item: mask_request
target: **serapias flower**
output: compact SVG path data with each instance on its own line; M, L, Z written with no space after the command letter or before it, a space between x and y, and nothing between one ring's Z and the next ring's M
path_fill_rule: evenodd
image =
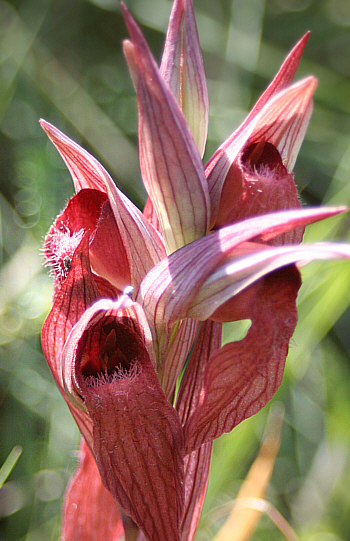
M207 485L213 440L262 408L275 393L281 381L290 340L297 321L296 300L301 281L298 267L313 259L350 258L350 246L343 244L299 245L306 225L342 212L345 208L301 209L293 177L292 170L310 118L316 81L312 76L292 84L308 35L298 42L243 124L228 138L204 167L202 162L208 126L208 93L191 0L174 0L161 67L156 64L141 33L126 7L121 5L131 40L124 43L124 51L137 93L141 175L149 197L143 214L121 193L100 163L84 150L44 120L40 123L70 169L76 192L52 226L45 241L44 252L54 278L53 306L42 330L43 351L58 386L83 436L80 465L68 488L64 505L62 538L66 541L115 540L124 535L127 540L172 541L192 541L198 523ZM252 324L245 339L221 347L222 322L249 319Z

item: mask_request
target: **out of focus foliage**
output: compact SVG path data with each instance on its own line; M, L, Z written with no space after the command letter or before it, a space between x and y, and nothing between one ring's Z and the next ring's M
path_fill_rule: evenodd
M67 482L76 464L77 430L56 388L40 350L40 330L51 303L51 283L39 252L46 230L74 190L64 164L37 124L42 116L94 153L112 174L118 184L141 208L145 198L138 169L136 100L121 51L121 40L127 36L117 0L0 0L0 259L0 466L17 445L24 450L0 492L0 540L5 541L39 541L58 540L62 497ZM231 133L275 73L288 50L309 29L312 33L297 76L314 73L319 79L314 114L296 166L296 178L304 204L337 203L350 205L350 1L344 0L194 0L210 93L210 128L207 156ZM300 321L289 356L284 382L275 399L284 403L286 410L281 447L268 493L269 500L291 523L302 541L345 541L350 539L350 365L350 265L340 261L306 266L299 302ZM233 499L258 450L268 408L217 441L206 504L196 540L210 540L228 513L226 504ZM159 59L171 5L168 0L127 0L127 4L141 25L155 55ZM344 217L309 227L306 240L349 239L349 218ZM282 534L264 517L253 539L280 540ZM227 327L226 339L237 330Z

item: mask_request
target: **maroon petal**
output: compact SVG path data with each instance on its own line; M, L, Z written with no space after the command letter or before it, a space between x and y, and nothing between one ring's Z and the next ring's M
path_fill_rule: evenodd
M80 463L74 475L70 481L65 497L63 513L62 538L66 541L95 541L99 539L105 541L116 541L122 538L124 534L119 508L117 503L102 484L95 460L84 440L82 440L80 451Z
M260 215L275 211L301 208L293 176L287 170L276 147L263 140L259 143L248 144L240 153L228 172L223 186L218 217L215 224L215 229L230 224L238 222L246 218ZM288 243L300 244L304 231L304 227L300 227L275 238L270 243L277 245Z
M82 433L90 445L92 429L90 420L87 416L69 401L63 388L61 357L65 342L71 330L85 310L100 297L100 293L93 279L89 263L88 246L88 238L86 235L77 248L70 263L67 276L56 296L53 306L43 326L41 337L42 349L55 381Z
M100 298L117 298L122 292L114 287L109 281L105 279L100 276L93 274L93 278L96 285L98 289Z
M230 431L243 420L258 412L273 396L281 382L290 339L297 322L296 299L301 282L299 273L293 265L270 274L262 280L236 297L237 319L251 319L252 323L247 335L242 341L228 344L213 354L205 371L203 386L200 393L199 405L185 425L186 451L189 452L224 433Z
M116 223L109 201L106 201L102 207L101 212L95 233L90 245L90 259L92 267L99 275L103 277L120 290L124 290L127 286L131 284L131 275L129 261L122 237Z
M149 346L145 343L151 341L147 322L140 307L123 295L117 302L101 300L87 311L74 328L67 341L63 355L65 384L66 388L86 410L93 423L93 448L103 484L150 540L155 541L165 540L178 541L183 507L183 440L181 424L177 413L165 398L149 355Z
M52 372L57 384L62 388L61 367L61 356L66 339L72 328L76 323L88 307L100 297L100 293L93 279L89 263L88 248L88 238L86 235L83 239L76 250L70 264L67 277L57 295L52 308L44 324L41 337L43 352Z
M95 231L100 217L102 207L107 200L107 196L103 193L97 190L89 189L83 189L78 194L71 198L63 212L58 216L47 234L43 248L44 255L46 260L46 265L50 267L54 278L54 297L62 284L69 272L73 255L84 234L92 235Z
M184 425L197 407L200 399L199 395L203 385L204 374L210 357L221 347L222 329L222 324L208 320L201 324L200 332L197 338L182 380L176 402L176 408L179 414L182 423Z

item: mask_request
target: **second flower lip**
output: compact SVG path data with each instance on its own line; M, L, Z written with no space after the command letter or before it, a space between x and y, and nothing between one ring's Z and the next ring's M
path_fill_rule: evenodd
M62 355L62 370L65 389L76 405L84 409L91 420L93 428L93 447L100 474L104 485L145 533L149 539L179 541L179 532L184 502L183 473L183 431L177 412L166 399L158 381L156 372L152 363L153 353L149 328L141 307L123 295L116 301L103 299L88 308L68 336ZM161 514L143 513L143 509L152 508L167 509L168 521Z
M152 344L152 338L148 323L141 307L125 295L121 295L116 301L109 299L100 299L88 308L71 331L66 341L62 354L62 378L65 390L73 403L78 407L85 410L83 387L87 386L89 378L107 378L118 377L132 372L135 363L142 348L149 359L151 364L155 367L155 359Z
M280 155L275 146L262 140L257 143L247 144L239 154L231 166L222 189L219 213L215 225L216 230L226 225L235 223L247 218L265 214L266 211L296 209L301 207L293 177L284 166ZM297 244L301 242L304 231L304 226L289 231L271 240L271 243L276 245L288 243Z

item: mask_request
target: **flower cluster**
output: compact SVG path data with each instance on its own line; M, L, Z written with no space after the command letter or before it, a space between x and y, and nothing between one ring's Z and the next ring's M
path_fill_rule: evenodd
M206 165L202 163L208 127L208 94L193 8L191 0L174 0L160 69L156 64L140 30L124 5L122 9L131 39L124 42L124 52L137 94L139 122L139 147L141 175L149 197L143 214L118 189L107 172L98 161L45 120L40 123L61 155L72 176L76 192L52 226L45 240L44 253L54 278L53 306L42 330L43 351L58 386L82 434L81 462L65 496L62 539L75 541L133 539L155 541L192 541L206 493L213 440L262 408L270 400L280 384L290 341L297 321L296 299L301 282L298 267L313 259L350 258L350 246L339 244L300 245L305 225L344 212L345 208L301 209L293 177L293 167L311 115L313 94L317 83L312 76L292 84L308 35L298 42L246 119L215 153ZM251 320L249 331L242 340L221 346L222 321Z

